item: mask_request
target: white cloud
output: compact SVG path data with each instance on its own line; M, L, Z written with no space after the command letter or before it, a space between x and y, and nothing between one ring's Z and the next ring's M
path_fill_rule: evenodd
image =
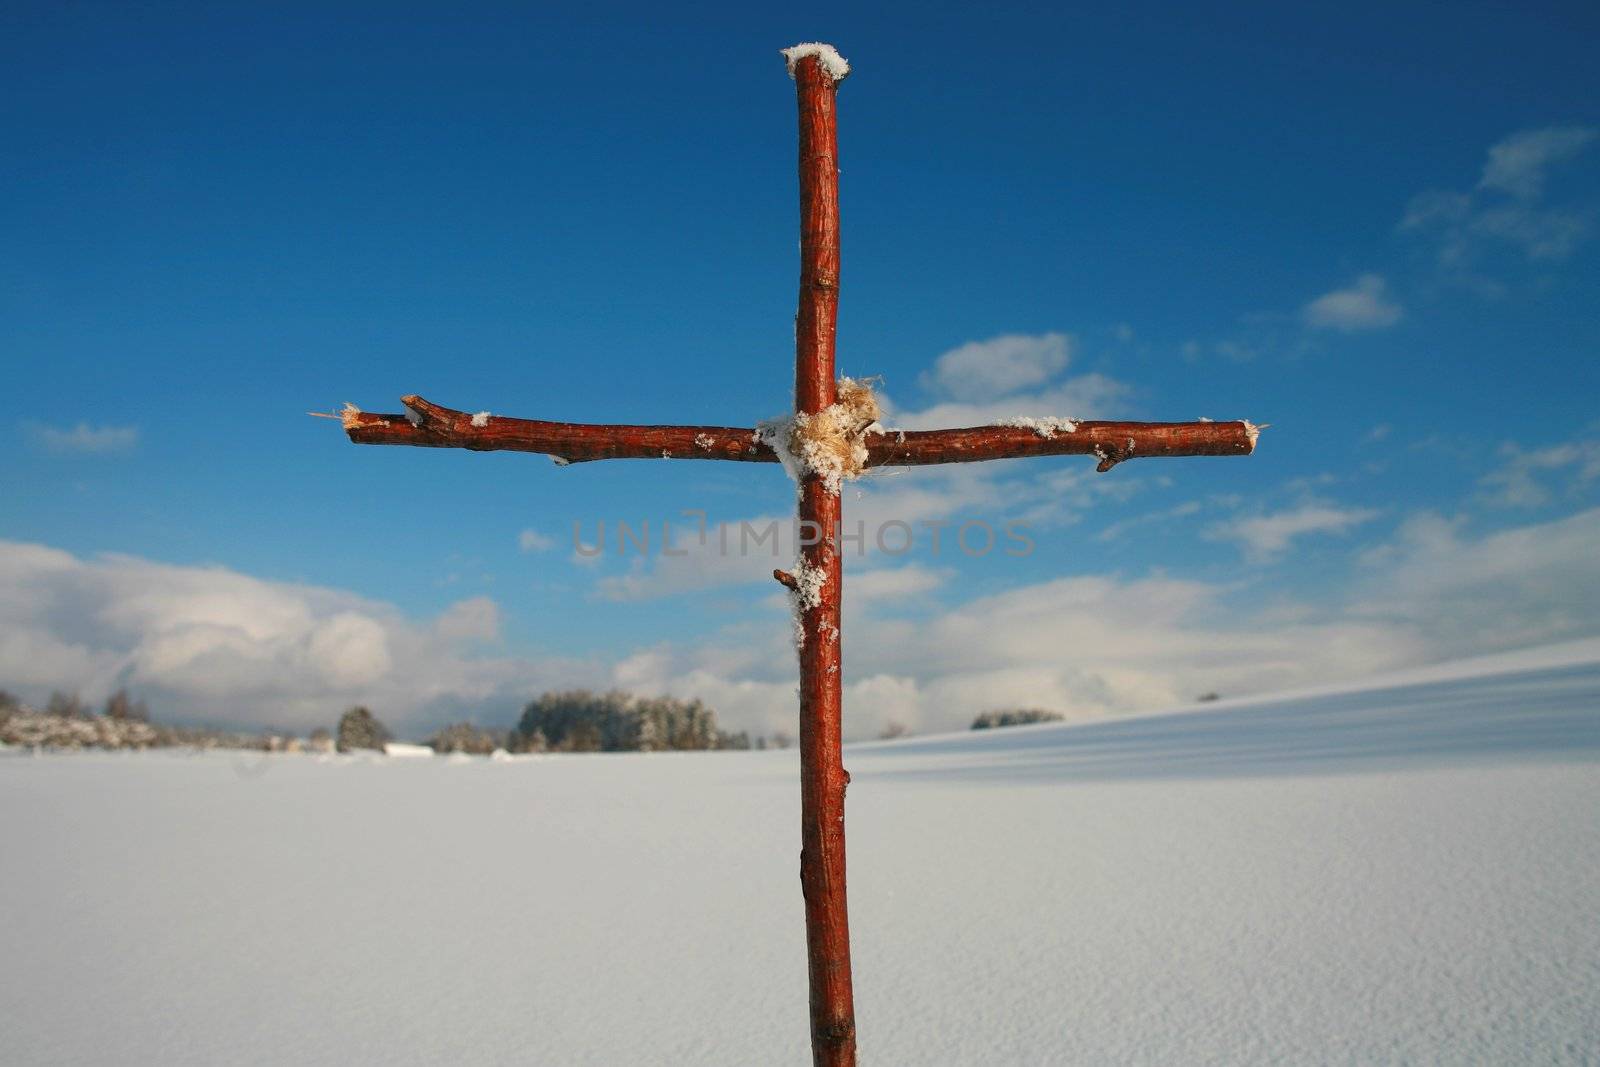
M499 640L500 610L495 601L485 595L459 601L449 606L435 621L435 631L442 638L450 642L465 643L487 643Z
M1351 607L1351 616L1405 623L1426 645L1444 655L1465 655L1502 648L1511 648L1600 633L1600 539L1600 507L1551 522L1508 529L1474 539L1462 535L1463 523L1426 512L1404 523L1394 542L1367 553L1371 573Z
M554 547L556 543L554 539L532 528L525 528L518 534L518 542L520 550L524 552L539 552L546 551Z
M897 567L873 569L848 573L847 588L849 609L853 609L880 601L887 601L903 604L908 600L930 592L944 585L951 575L949 570L931 568L919 563L912 563Z
M336 689L351 689L370 686L378 682L393 666L387 631L377 620L357 612L342 612L315 625L307 637L307 662L314 672Z
M1308 502L1289 510L1274 513L1238 517L1211 525L1205 530L1205 536L1212 540L1230 540L1238 542L1247 559L1257 562L1268 561L1286 551L1295 539L1312 534L1341 534L1377 516L1378 512L1370 509L1346 508L1324 503Z
M1169 508L1135 516L1107 525L1097 534L1096 539L1105 542L1116 541L1131 530L1153 524L1167 525L1177 520L1191 517L1203 511L1204 505L1199 500L1189 500Z
M842 551L849 569L925 561L932 566L962 558L959 538L962 525L977 521L993 532L995 554L1022 546L1007 535L1007 523L1021 523L1031 530L1073 524L1101 501L1126 499L1146 489L1151 480L1126 474L1111 478L1095 474L1091 459L1071 458L1025 471L1000 472L1001 464L975 464L874 471L845 487ZM735 586L774 588L773 567L787 568L796 555L794 515L767 514L746 518L710 519L702 540L697 523L670 522L672 555L661 553L661 522L650 520L651 554L646 559L631 548L627 572L599 577L594 593L603 600L627 602ZM614 524L606 524L607 560L615 560L618 538ZM986 540L983 527L973 527L967 536L975 552ZM590 526L583 536L592 544L596 529Z
M964 728L978 712L999 706L1041 706L1083 715L1159 709L1211 691L1235 695L1360 676L1377 670L1600 632L1600 508L1558 521L1469 537L1461 523L1426 514L1409 520L1392 543L1371 552L1350 600L1254 605L1224 584L1161 576L1092 575L1061 578L942 606L935 600L903 619L883 607L947 593L941 572L917 564L852 573L846 620L845 730L853 738L873 737L891 720L926 731ZM265 581L220 568L170 566L118 555L85 559L40 546L0 542L0 680L24 691L80 687L92 701L120 683L134 688L163 716L304 729L329 724L348 703L368 703L390 724L416 736L444 720L466 717L509 724L522 700L542 690L582 685L702 698L726 729L795 733L795 662L785 606L768 607L707 638L658 643L605 662L470 657L457 650L458 639L487 636L498 611L482 601L463 601L430 623L411 622L390 606L338 590Z
M1521 131L1492 146L1478 188L1498 190L1523 199L1534 199L1542 194L1548 168L1553 164L1572 158L1597 138L1597 130L1587 127L1567 126Z
M1146 710L1185 702L1206 691L1237 693L1293 684L1323 671L1368 670L1405 656L1406 641L1392 642L1375 627L1332 623L1270 624L1228 607L1222 586L1161 577L1128 580L1098 576L1058 579L970 601L918 625L850 626L851 660L864 673L914 679L918 696L916 713L897 716L928 728L963 728L982 710L1010 706L1048 707L1074 716ZM870 706L847 703L854 737L882 728L887 719Z
M1600 440L1589 438L1531 451L1510 442L1499 451L1505 462L1480 478L1481 500L1498 507L1536 507L1549 503L1554 495L1548 484L1553 474L1567 474L1567 491L1577 490L1600 479Z
M1306 323L1313 328L1354 332L1387 328L1398 322L1404 313L1402 307L1387 296L1385 280L1379 275L1369 273L1359 276L1351 286L1324 294L1306 304L1302 312Z
M883 617L858 604L845 620L850 672L845 691L845 731L852 739L873 737L891 720L924 731L964 728L983 709L1005 706L1041 706L1082 715L1150 710L1187 701L1208 690L1234 695L1357 677L1380 670L1600 632L1599 509L1566 520L1469 539L1453 524L1427 515L1409 521L1394 545L1373 554L1351 600L1240 607L1224 585L1158 576L1128 579L1108 575L1062 578L919 613L915 621ZM770 631L741 627L702 645L655 647L617 677L626 684L704 697L738 728L794 731L794 659L785 641L781 610L774 609Z
M1494 238L1521 248L1530 260L1559 260L1568 257L1590 230L1593 212L1556 209L1535 209L1517 204L1480 211L1469 220L1468 232L1473 235Z
M1569 256L1591 231L1595 213L1592 207L1568 205L1547 206L1541 203L1550 169L1579 155L1600 133L1591 127L1554 127L1518 132L1491 147L1479 184L1472 192L1433 190L1419 194L1409 203L1398 228L1425 235L1437 242L1439 263L1453 272L1464 272L1493 249L1507 247L1519 249L1529 261L1556 261ZM1469 275L1468 279L1487 292L1498 291L1496 283Z
M644 536L647 554L641 553L636 539L623 539L615 523L604 523L604 556L614 558L623 544L632 555L628 573L598 578L594 590L601 599L623 603L721 587L762 583L776 586L770 574L775 567L788 566L795 556L795 516L763 515L745 519L709 520L702 530L700 522L642 517L627 524L634 537ZM595 532L586 532L586 546L593 548Z
M945 401L920 410L901 409L887 395L879 398L885 405L884 424L904 429L929 429L984 425L1015 416L1059 416L1081 419L1106 418L1118 414L1130 390L1126 385L1102 374L1092 373L1064 380L1041 390L973 401Z
M995 397L1047 381L1066 367L1073 348L1073 340L1061 332L1040 335L1004 335L979 342L970 342L942 354L921 378L925 387L956 397L981 400Z
M504 722L532 692L556 682L595 684L608 676L603 664L564 661L470 657L458 649L463 642L492 640L498 631L498 608L485 597L456 603L431 624L412 622L391 605L337 589L263 580L221 567L176 566L118 554L84 558L43 546L0 541L0 585L9 592L0 602L0 680L35 697L51 688L78 689L91 701L122 684L145 696L158 716L169 721L205 721L251 728L265 724L297 729L329 725L351 703L365 703L396 729L423 728L446 718L476 717Z
M137 426L93 426L83 421L69 428L62 428L36 423L26 423L24 428L35 445L48 451L64 454L106 454L130 451L137 445L140 436Z

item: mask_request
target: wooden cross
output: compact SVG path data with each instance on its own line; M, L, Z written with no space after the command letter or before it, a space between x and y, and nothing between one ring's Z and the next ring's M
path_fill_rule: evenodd
M802 810L801 867L809 960L811 1042L816 1065L854 1065L856 1045L845 885L844 798L849 778L841 758L841 583L839 474L791 454L784 464L799 475L798 529L819 532L801 539L796 574L774 572L793 592L799 619L799 736ZM801 266L796 331L794 424L816 426L841 410L835 371L835 335L840 272L836 90L850 68L831 46L814 44L783 50L798 93ZM377 414L346 408L343 426L354 443L520 451L547 454L561 464L624 458L778 462L791 437L750 427L574 424L468 414L409 395L402 414ZM1123 461L1149 457L1250 455L1259 430L1248 422L1136 423L1046 419L1006 425L900 432L859 425L835 426L833 431L861 466L910 466L1051 455L1094 455L1102 473Z

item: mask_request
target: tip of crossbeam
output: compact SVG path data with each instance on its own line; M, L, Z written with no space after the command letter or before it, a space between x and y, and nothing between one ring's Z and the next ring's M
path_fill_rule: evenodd
M815 56L824 71L837 83L845 79L851 73L849 64L832 45L819 42L797 44L780 50L785 59L789 76L794 79L797 63L804 58Z

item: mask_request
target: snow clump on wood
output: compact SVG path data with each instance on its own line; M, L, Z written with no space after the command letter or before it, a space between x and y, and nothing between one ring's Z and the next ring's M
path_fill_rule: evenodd
M999 421L993 425L1030 429L1041 438L1052 439L1059 432L1071 433L1077 431L1078 421L1069 418L1016 416Z
M838 380L835 403L814 414L801 413L757 424L754 438L771 446L787 473L798 483L811 473L821 477L828 491L837 493L843 481L860 477L870 456L863 435L879 418L879 405L871 387L865 382L846 377Z
M802 557L796 561L793 577L793 585L788 588L793 611L794 639L797 648L803 648L805 641L803 618L805 612L821 605L822 592L827 580L826 568L809 566Z
M795 74L796 64L802 59L809 56L817 56L823 68L836 83L843 80L850 72L849 64L837 51L833 46L825 43L815 42L798 44L781 50L785 58L789 75L793 78Z
M487 427L491 414L488 410L475 413L471 418L471 426L481 428Z

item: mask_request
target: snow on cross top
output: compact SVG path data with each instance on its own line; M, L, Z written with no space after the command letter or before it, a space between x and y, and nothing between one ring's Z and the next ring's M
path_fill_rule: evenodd
M780 50L785 57L789 75L794 78L796 65L799 60L808 56L817 56L822 66L836 83L847 77L850 72L849 64L837 51L833 46L825 43L814 42L799 44Z

